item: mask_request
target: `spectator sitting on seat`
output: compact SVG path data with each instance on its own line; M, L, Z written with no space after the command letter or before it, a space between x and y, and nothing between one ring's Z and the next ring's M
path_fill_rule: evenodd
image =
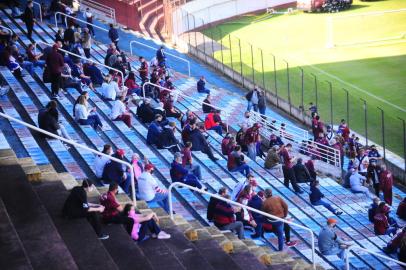
M264 193L263 191L259 191L258 193L254 194L248 202L248 206L257 210L262 211L263 200L264 201L265 200ZM264 218L263 215L259 214L255 212L251 212L251 214L257 226L255 228L255 233L251 234L251 238L258 238L262 236L263 234L262 226Z
M152 174L154 170L154 166L151 164L146 164L144 170L144 171L138 179L138 199L144 200L147 202L157 202L165 211L169 213L169 207L167 190L163 189L159 187L155 178Z
M311 204L316 206L321 205L333 213L338 216L342 214L342 211L333 208L330 203L327 202L322 199L325 197L323 193L319 190L320 185L319 181L315 180L310 185L310 192L309 197Z
M399 203L396 214L398 215L398 217L404 220L406 220L406 197L404 197L404 199Z
M266 198L262 206L262 211L282 219L287 219L288 213L288 206L282 198L278 196L274 196L271 189L265 189L264 193ZM272 226L272 231L277 235L278 241L278 250L283 252L284 242L284 230L286 235L285 244L290 247L294 246L298 243L295 241L291 241L290 236L290 228L289 224L283 222L275 219L264 218L263 227L265 227L265 223L270 223Z
M219 200L216 204L214 208L213 219L215 226L222 230L230 230L236 233L239 239L245 239L244 232L244 226L242 222L235 220L235 213L241 211L241 207L233 207L230 203L223 201ZM230 196L227 194L223 194L222 197L226 199L230 199Z
M190 142L186 142L184 147L181 151L182 157L182 166L187 169L188 169L190 173L194 174L201 182L202 178L202 177L200 165L196 164L193 164L193 160L191 151L192 145L192 143Z
M367 176L367 171L369 163L369 159L364 149L359 149L358 152L358 154L356 158L358 162L358 170L359 174L365 177Z
M167 125L163 127L158 139L159 141L158 147L161 148L168 149L173 153L178 152L180 151L178 139L174 135L176 131L176 123L174 122L169 122L168 125Z
M156 239L170 239L171 235L161 230L161 229L158 225L159 219L155 212L151 212L147 214L141 214L138 210L137 212L132 204L126 204L121 214L125 217L131 218L134 222L131 234L132 239L140 242L144 240L148 239L148 233L151 238Z
M219 111L215 109L211 109L213 110L205 117L205 120L204 125L206 130L212 130L216 131L219 135L222 135L222 130L221 123L215 116Z
M100 93L104 99L108 100L113 101L116 99L117 91L114 86L118 87L118 85L114 85L110 82L112 81L111 75L108 74L108 75L104 77L104 80L101 87L100 92Z
M111 160L107 157L100 155L96 155L94 162L93 168L96 176L99 180L102 180L103 174L104 169L107 163ZM108 144L105 144L103 148L103 149L102 153L107 155L110 156L111 156L113 152L112 150L112 146Z
M379 153L376 147L376 145L371 145L369 151L368 150L368 155L369 161L373 161L373 160L377 161L382 160L382 156Z
M398 227L397 223L392 219L388 219L390 208L384 203L386 202L381 202L378 207L374 216L374 230L376 235L388 235L392 236L396 234Z
M95 89L92 82L90 78L90 76L86 76L84 73L82 64L80 60L81 59L77 59L72 67L72 75L77 78L81 79L81 82L86 85L92 90L95 91Z
M106 164L103 171L102 177L104 182L109 183L117 183L123 189L125 193L129 195L130 194L131 180L131 175L127 170L126 166L121 163L112 160L112 161ZM113 157L120 160L124 160L125 152L123 149L117 149L115 154L111 155Z
M311 178L315 180L317 179L317 173L315 169L314 162L314 161L316 158L317 157L312 157L306 161L305 165L309 173Z
M202 105L202 109L203 113L207 113L205 114L212 112L213 108L211 105L211 96L209 93L203 101Z
M46 105L46 108L40 110L38 114L38 124L39 128L59 136L61 136L66 139L71 140L71 138L62 124L59 119L59 113L57 109L57 105L56 101L52 100ZM45 139L49 136L44 135Z
M140 56L142 57L139 57L140 64L140 68L138 69L140 77L141 77L142 83L143 84L148 81L148 64L144 57Z
M182 130L185 126L186 125L192 121L192 120L196 122L197 121L197 117L196 116L193 112L188 109L184 115L183 116L181 120L181 124Z
M351 191L354 193L361 193L365 194L368 198L373 199L375 196L369 192L369 189L365 186L366 177L365 177L358 173L358 169L356 168L352 168L352 173L350 177L350 183Z
M202 75L197 83L197 90L199 93L203 93L210 94L210 90L205 87L206 81L205 77L203 76Z
M141 160L140 156L136 153L133 153L131 161L132 166L133 164L134 172L134 177L136 181L140 176L144 170L145 165L150 163L149 162L148 160L144 155L144 160Z
M173 103L174 105L174 99L172 93L171 93L169 98L167 100L164 105L164 108L166 112L166 116L168 117L172 117L177 119L180 120L182 116L182 113L176 109L175 110Z
M71 191L64 204L62 211L62 215L69 218L73 219L78 218L87 218L87 219L95 231L97 236L100 240L104 240L109 238L109 235L104 234L101 228L100 213L104 213L105 207L97 204L89 203L87 199L87 192L91 192L94 188L94 185L87 180L84 180L81 186L75 186Z
M156 115L155 116L155 120L150 124L148 128L147 139L147 144L159 146L160 144L160 140L159 142L161 131L162 133L162 125L161 127L162 116L158 114Z
M136 82L135 74L134 72L130 72L126 80L125 81L125 85L128 89L128 95L136 94L139 96L143 95L142 94L142 90L138 84Z
M200 151L208 155L208 156L212 161L216 161L219 159L214 156L214 155L210 146L202 132L200 128L198 128L196 124L194 124L190 126L191 129L190 134L190 140L192 143L192 151Z
M18 63L19 65L30 73L30 75L33 75L33 69L34 65L32 62L28 61L26 61L24 55L20 54L19 50L17 46L14 45L9 48L11 48L11 52L10 61L12 61Z
M228 150L227 147L230 141L230 139L232 136L231 134L227 133L222 140L221 145L222 154L224 155L228 155L230 152L226 151Z
M114 121L123 121L130 129L132 125L131 116L130 112L127 110L126 105L125 96L121 96L115 101L114 102L111 111L110 118Z
M368 166L367 171L367 175L366 175L368 183L372 185L375 191L375 195L378 197L379 197L380 191L380 185L381 167L376 164L376 160L371 160L371 161Z
M88 61L83 66L84 74L87 76L89 76L94 86L101 86L104 80L103 75L101 71L96 65L94 62Z
M247 209L243 208L242 207L241 211L236 213L236 220L243 222L244 226L244 227L248 227L250 229L255 228L257 225L251 214ZM251 199L253 194L256 194L253 190L253 186L252 186L248 184L244 188L240 193L236 201L241 204L246 205L248 205L249 200Z
M310 174L305 165L303 165L303 161L302 158L298 158L297 161L297 162L293 167L293 168L295 175L296 181L299 183L311 182L315 180L310 175Z
M133 229L134 221L133 219L126 216L122 215L123 207L119 203L116 198L116 194L118 193L118 183L111 183L109 186L108 192L101 195L100 200L101 204L106 208L103 212L103 219L105 223L109 224L113 223L114 224L123 224L127 232L127 233L131 235Z
M164 108L164 104L161 102L157 102L154 107L153 109L154 115L154 116L158 114L162 115L162 121L166 123L169 121L166 118L166 112Z
M137 115L139 119L140 119L142 123L150 123L154 120L156 115L155 115L150 103L150 99L146 98L147 99L143 99L143 101L141 105L137 108Z
M258 186L258 185L253 175L251 174L249 174L243 181L239 181L235 186L232 191L231 195L231 199L234 201L236 201L240 193L244 188L246 185L250 185L254 187Z
M386 247L383 248L383 251L387 254L391 254L396 253L401 246L403 241L405 241L406 233L406 227L402 228L404 229L398 231L396 235L388 242ZM399 254L400 256L400 252L399 250Z
M190 173L188 169L184 168L182 165L182 155L179 153L175 153L173 162L171 164L170 174L171 176L172 182L180 182L197 188L207 190L207 188L203 187L196 175Z
M210 199L207 208L207 219L209 222L213 222L214 218L214 214L215 210L217 204L220 200L214 197L210 197ZM222 197L223 197L226 195L228 195L228 191L226 187L221 187L218 192L218 195Z
M279 148L276 144L275 146L271 147L268 151L265 159L264 166L267 169L272 169L270 170L277 169L281 169L282 167L279 156Z
M88 104L87 99L85 95L81 95L79 98L78 102L75 107L74 105L75 113L75 120L81 125L89 125L93 127L95 129L102 129L103 125L99 117L96 113L96 108L88 109Z
M79 93L83 93L82 92L81 82L80 79L74 78L71 73L71 69L69 65L66 63L65 62L61 75L61 85L64 91L68 90L66 89L68 88L72 88L76 89Z
M336 227L337 221L330 217L327 221L327 226L323 227L318 236L318 244L320 252L324 255L336 255L343 260L345 260L347 256L347 252L346 251L351 244L343 240L335 234L334 228Z
M246 163L244 159L244 156L241 151L241 147L237 145L234 149L228 156L227 167L229 171L234 172L239 172L246 176L250 175L250 167Z
M39 66L40 68L44 68L45 64L45 61L40 59L40 58L44 55L40 53L36 54L34 51L35 44L31 43L32 44L29 44L27 49L26 52L28 60L28 61L32 62L34 66L35 67Z
M270 136L269 143L269 147L272 148L274 146L280 146L284 144L280 137L276 135L273 132Z

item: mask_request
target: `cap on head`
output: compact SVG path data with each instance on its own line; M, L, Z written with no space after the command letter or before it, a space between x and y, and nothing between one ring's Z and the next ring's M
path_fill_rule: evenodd
M149 163L150 164L145 165L145 170L150 170L154 169L154 165L153 165Z
M328 218L327 221L328 226L329 225L336 224L337 222L337 220L333 218Z
M117 149L116 153L121 156L124 156L125 154L125 150L123 149Z

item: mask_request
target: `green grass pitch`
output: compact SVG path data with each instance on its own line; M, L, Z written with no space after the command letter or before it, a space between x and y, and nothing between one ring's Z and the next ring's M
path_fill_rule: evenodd
M326 123L330 122L330 100L329 81L333 86L333 121L336 125L341 118L347 118L346 96L343 88L349 91L350 95L349 111L351 128L363 135L365 129L363 103L362 98L367 102L367 110L368 138L382 145L381 124L381 115L378 107L385 111L385 139L387 147L394 152L402 156L404 139L401 118L406 120L406 36L401 39L375 43L369 43L346 46L326 47L327 37L327 16L343 16L376 11L393 10L406 8L406 0L387 0L366 2L355 1L350 10L332 14L322 13L307 13L299 12L289 15L257 15L247 16L204 30L206 36L211 37L223 46L223 50L218 50L213 53L214 57L242 73L247 77L275 92L275 81L279 97L288 99L286 60L289 64L290 95L292 103L296 106L300 106L302 102L301 87L301 67L304 75L304 93L303 102L306 109L310 101L316 102L314 75L317 76L318 104L321 115ZM397 36L401 33L406 34L406 12L365 17L359 16L344 20L334 20L334 40L340 42L351 42L369 39ZM276 71L274 74L274 64L272 54L276 60Z

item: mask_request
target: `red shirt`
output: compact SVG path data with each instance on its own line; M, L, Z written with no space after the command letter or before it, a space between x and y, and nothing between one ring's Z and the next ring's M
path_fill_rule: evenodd
M247 130L244 138L247 145L253 143L255 143L259 141L259 129L254 130L254 127L252 127Z
M293 164L291 162L291 158L288 151L284 148L284 149L279 152L281 153L279 153L282 158L283 162L284 162L284 166L286 166L288 168L292 168L293 166Z
M102 205L106 208L105 209L102 214L103 218L107 220L119 214L119 212L117 209L120 205L117 201L114 193L112 192L108 192L102 195L100 200Z
M376 234L379 235L384 235L386 231L386 230L389 226L388 220L385 214L383 213L379 213L374 216L374 229Z
M189 149L185 148L181 151L182 157L182 166L190 165L192 162L192 158L191 151Z

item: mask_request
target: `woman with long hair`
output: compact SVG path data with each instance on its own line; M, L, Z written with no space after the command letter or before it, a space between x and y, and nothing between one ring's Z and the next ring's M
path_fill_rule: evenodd
M81 95L79 98L78 102L75 107L75 120L81 125L89 125L93 127L94 129L98 129L98 128L102 129L103 125L99 117L96 113L96 108L88 109L88 104L87 99L85 95Z

